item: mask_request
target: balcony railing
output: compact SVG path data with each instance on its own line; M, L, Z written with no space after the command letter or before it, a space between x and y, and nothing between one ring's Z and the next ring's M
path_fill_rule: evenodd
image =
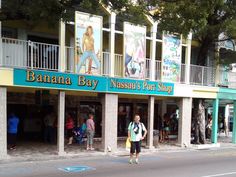
M145 68L146 66L145 77L146 79L150 79L151 75L151 59L146 58L148 59L146 59L146 63Z
M228 72L228 87L231 88L236 88L236 73L234 72Z
M74 72L75 70L75 66L74 55L74 51L75 53L74 47L66 47L65 50L65 55L67 60L65 61L66 63L65 62L66 66L65 67L67 72Z
M115 68L114 69L114 75L117 77L122 77L123 75L123 66L124 68L123 59L123 55L117 54L115 54L115 60L114 64Z
M230 80L229 75L232 75L228 73L230 72L223 68L220 68L219 73L220 78L219 79L219 85L224 87L228 87L229 83L229 78Z
M236 88L236 72L233 72L229 70L222 67L221 67L219 71L219 86L224 87L232 88Z
M2 38L2 58L1 65L7 67L14 67L38 69L53 70L58 70L59 47L58 45L34 42L7 38Z
M5 67L29 68L33 69L50 70L57 71L59 67L59 56L60 46L58 45L27 41L15 39L5 38L1 38L2 46L2 56L0 62L0 66ZM215 68L211 67L200 66L194 65L189 65L181 64L181 78L180 83L187 83L187 79L186 74L189 69L190 74L189 83L195 85L211 86L215 86L215 78L216 72ZM74 60L74 47L65 47L65 66L66 72L75 72L75 66L76 64ZM115 77L123 77L124 71L124 62L123 55L119 54L114 54L114 73ZM231 80L236 77L236 73L225 71L220 71L220 79L222 84L224 80L224 85L232 87L236 87L236 80ZM102 63L102 75L109 75L111 72L111 57L109 52L103 52ZM161 77L162 65L161 61L157 60L155 62L155 81L161 81ZM151 59L146 59L145 76L146 79L150 79L151 73Z
M102 75L107 75L107 77L110 73L111 72L110 68L111 70L110 65L110 53L108 52L103 52L103 54L102 61L103 59L102 64Z
M162 64L161 66L161 61L157 60L155 66L155 80L160 81L161 79L161 73L162 69L161 71Z
M215 86L215 77L216 71L215 73L215 68L211 67L201 66L194 65L190 65L190 84L195 85L211 86Z
M181 75L180 79L181 77L180 82L182 83L186 83L187 81L186 75L187 73L188 65L186 64L181 64Z

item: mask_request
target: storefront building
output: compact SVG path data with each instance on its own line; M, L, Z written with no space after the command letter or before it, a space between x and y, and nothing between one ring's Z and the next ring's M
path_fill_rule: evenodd
M158 128L160 118L166 113L175 113L178 109L178 124L172 128L173 134L177 134L178 144L182 147L191 147L191 133L192 99L199 98L210 100L213 106L213 120L212 143L217 143L218 115L219 100L228 100L236 105L235 89L217 87L220 82L221 75L216 72L215 68L208 66L196 66L192 64L191 53L192 40L190 35L184 40L181 35L175 36L167 34L160 34L157 30L157 23L148 18L147 27L124 22L122 31L117 28L116 14L105 9L108 15L100 16L93 16L83 13L76 13L76 19L74 23L66 24L60 21L59 28L59 34L43 29L37 29L29 32L23 28L17 28L17 22L10 22L2 25L5 37L1 37L0 76L0 158L5 158L7 154L7 118L9 113L14 112L22 119L20 135L25 139L35 138L42 139L43 117L51 110L57 115L56 134L57 151L59 155L65 154L65 122L67 113L73 114L78 124L81 118L86 119L90 111L95 115L96 131L95 137L101 137L101 149L105 152L109 151L116 152L118 137L127 137L127 126L137 112L148 129L147 148L153 148L153 130ZM87 35L93 35L94 39L93 43L94 53L91 53L90 44ZM234 123L232 143L236 143L236 128ZM71 28L75 29L72 35Z

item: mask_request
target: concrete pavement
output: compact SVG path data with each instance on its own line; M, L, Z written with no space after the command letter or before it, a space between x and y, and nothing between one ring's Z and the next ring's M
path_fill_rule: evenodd
M236 150L233 148L228 148L226 149L204 150L194 150L183 152L164 152L146 153L140 157L140 164L128 164L128 156L103 156L78 157L63 159L41 161L37 161L16 163L0 164L0 177L67 177L65 176L72 177L82 176L91 177L119 177L117 176L131 177L135 176L140 177L202 177L212 177L216 176L231 177L236 177ZM92 168L92 170L78 173L79 172L66 172L60 169L68 167L78 167L80 166L87 166Z

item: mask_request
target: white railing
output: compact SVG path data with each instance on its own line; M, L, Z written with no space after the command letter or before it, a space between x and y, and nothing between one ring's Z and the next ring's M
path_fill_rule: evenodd
M181 64L181 78L180 83L187 83L187 77L186 76L188 67L190 66L186 64Z
M236 88L236 72L232 72L234 71L227 69L229 68L220 67L219 72L219 82L218 86L222 87L235 88Z
M0 61L0 67L8 67L27 68L47 70L58 70L59 54L59 45L49 44L22 40L6 38L1 38L2 47L1 51L2 53L2 57ZM190 84L208 86L215 86L215 76L216 72L215 68L211 67L200 66L194 65L189 65L181 64L181 83L187 83L187 79L186 75L188 68L190 71L190 79L189 77ZM75 72L74 47L66 47L65 50L65 67L67 72ZM220 71L220 83L224 83L224 85L229 85L229 87L236 87L236 80L232 80L236 77L236 73L232 72L224 71ZM114 75L117 77L123 77L124 69L124 62L123 55L115 54L114 57ZM111 71L110 65L111 59L110 53L106 52L103 52L102 69L102 75L109 75ZM161 61L157 60L155 62L155 81L161 81L161 74L162 66ZM151 69L151 60L146 58L146 71L145 75L146 79L150 79Z
M2 59L0 65L6 67L29 67L26 65L30 62L28 62L29 54L28 52L29 48L29 42L27 41L13 39L7 38L2 38Z
M2 60L0 64L1 66L8 67L30 68L35 69L56 70L58 70L59 48L59 46L57 45L27 41L15 39L6 38L2 38Z
M75 64L74 51L75 53L74 47L66 47L65 50L65 54L66 58L65 63L66 61L65 65L66 63L66 71L69 72L75 72Z
M123 66L124 68L123 61L123 56L119 54L115 54L115 60L114 64L115 68L114 69L114 75L117 77L122 77L123 75Z
M104 75L108 76L109 75L111 71L110 70L110 61L111 63L110 58L110 53L108 52L103 52L103 56L102 60L103 58L102 65L102 75Z
M218 83L219 86L228 87L229 83L229 71L221 67L219 69L219 85Z
M146 79L150 79L151 73L151 59L148 59L147 57L146 62L145 68L146 66L145 77Z
M190 84L196 85L209 86L214 86L215 84L215 68L213 67L200 66L194 65L190 65Z
M160 67L162 67L161 62L162 61L156 60L155 65L155 80L160 81L161 79L161 72L162 68Z
M236 88L236 73L231 71L229 72L228 73L228 87L231 88Z

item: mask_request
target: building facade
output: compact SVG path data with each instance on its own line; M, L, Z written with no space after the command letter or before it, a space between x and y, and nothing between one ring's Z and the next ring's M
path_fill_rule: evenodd
M0 127L0 157L4 159L7 155L7 116L14 111L21 119L19 136L25 141L36 137L39 142L42 138L43 126L43 119L49 111L54 112L57 116L57 136L56 141L59 155L63 155L65 146L65 124L67 113L72 114L78 123L81 118L86 119L91 112L95 115L96 131L96 137L100 137L103 151L116 151L118 138L127 136L127 126L137 112L148 129L147 147L153 148L153 131L157 129L164 114L177 114L178 123L172 127L172 133L177 136L178 144L183 147L191 147L192 101L199 98L206 100L208 107L213 109L212 143L217 143L218 117L219 107L232 103L236 106L236 89L219 87L225 78L225 72L212 65L212 59L207 62L209 66L200 66L194 65L194 55L195 45L190 34L185 40L181 36L174 36L158 32L157 23L147 18L147 26L140 26L125 22L121 22L114 12L104 9L106 12L93 17L83 13L78 13L77 21L66 24L61 21L56 29L48 29L43 23L33 29L28 29L23 22L16 21L4 22L2 26L2 33L0 45ZM88 49L92 44L88 42L89 26L93 26L93 50ZM236 127L233 123L233 137L232 142L236 143ZM88 48L87 57L83 57L79 50L85 52ZM236 110L234 112L234 123L236 118ZM88 18L85 25L84 18ZM88 52L95 51L95 55ZM80 63L84 58L84 62Z

